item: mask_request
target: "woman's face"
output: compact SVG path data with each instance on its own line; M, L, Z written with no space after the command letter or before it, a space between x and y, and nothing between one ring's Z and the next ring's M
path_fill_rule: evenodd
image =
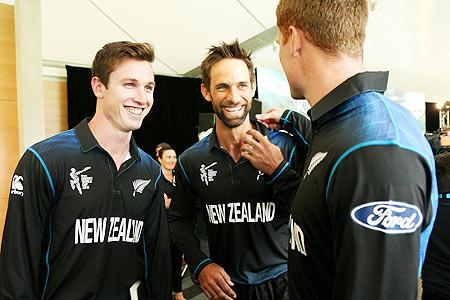
M169 170L173 170L175 167L177 160L176 154L174 150L170 149L171 150L166 150L162 153L162 157L160 158L159 158L162 168Z

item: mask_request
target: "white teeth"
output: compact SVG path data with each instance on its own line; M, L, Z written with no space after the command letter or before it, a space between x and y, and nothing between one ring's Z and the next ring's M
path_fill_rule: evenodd
M126 110L131 113L135 115L140 115L143 111L143 109L141 108L129 107L125 107Z
M244 106L239 106L237 107L229 107L225 108L225 110L232 113L237 112L239 112L243 107Z

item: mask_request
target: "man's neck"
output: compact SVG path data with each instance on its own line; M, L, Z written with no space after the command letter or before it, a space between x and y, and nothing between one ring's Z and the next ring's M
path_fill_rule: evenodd
M89 127L95 138L101 147L109 153L113 159L116 165L117 171L126 158L130 150L131 132L123 132L113 127L111 123L107 119L100 116L96 114L88 124Z
M338 58L332 59L327 59L327 57L323 57L320 59L315 60L314 65L307 71L308 81L310 83L307 90L305 90L305 96L311 106L313 106L334 89L349 78L364 71L362 60L357 59L343 55Z
M240 126L233 128L227 127L220 119L216 118L216 134L219 145L230 154L234 161L236 162L240 159L241 155L240 156L241 148L241 136L249 130L253 128L253 126L250 121L249 117L248 115L246 119Z

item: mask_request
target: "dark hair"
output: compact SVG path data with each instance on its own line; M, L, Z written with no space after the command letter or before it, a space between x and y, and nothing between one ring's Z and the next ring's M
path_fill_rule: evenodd
M110 75L120 63L127 59L133 59L143 61L153 62L155 57L153 47L147 43L138 43L126 41L121 41L117 42L109 43L102 47L97 53L92 64L92 77L98 77L103 84L107 87L109 82L109 77Z
M210 89L211 73L212 66L223 59L230 58L234 59L238 59L244 61L247 66L249 73L250 78L252 85L255 83L256 79L253 62L251 60L251 53L248 54L244 48L242 48L237 39L233 43L228 44L221 42L219 46L212 46L208 49L208 53L207 57L203 60L201 64L202 82L208 90Z
M168 150L173 150L173 149L169 144L165 143L161 143L157 145L157 147L161 147L159 151L158 151L156 155L157 155L158 158L162 158L164 152Z
M445 153L438 154L435 158L436 169L436 173L438 185L438 189L439 193L449 193L450 191L450 152L443 152Z

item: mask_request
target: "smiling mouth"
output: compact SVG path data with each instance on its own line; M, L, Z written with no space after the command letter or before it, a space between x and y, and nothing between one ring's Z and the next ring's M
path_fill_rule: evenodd
M127 106L123 107L130 113L134 115L138 116L142 114L144 110L143 108L139 108Z
M224 110L229 113L234 114L241 112L244 108L244 105L240 105L242 106L226 107L224 107Z

